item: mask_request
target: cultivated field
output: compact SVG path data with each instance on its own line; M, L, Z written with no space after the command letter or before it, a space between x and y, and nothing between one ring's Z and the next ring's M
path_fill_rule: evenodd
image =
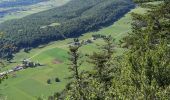
M24 53L22 50L21 52L16 54L14 59L13 62L15 62L7 65L9 66L1 70L6 70L21 63L20 61L25 58L29 58L30 60L39 62L44 65L36 68L31 68L27 69L14 73L6 80L0 85L0 95L8 98L8 100L20 100L36 100L38 96L46 97L50 95L55 92L59 92L63 90L64 89L66 84L70 81L68 78L70 75L68 68L68 59L67 61L68 56L67 51L68 53L68 43L72 41L72 39L65 39L67 40L53 42L47 45L43 46L41 46L30 51L30 53ZM124 36L128 35L128 33L131 29L130 24L131 26L131 17L129 13L122 18L120 20L105 28L103 28L95 32L91 32L87 33L80 37L81 40L83 40L91 38L92 34L97 34L112 35L115 39L117 54L121 54L124 50L124 49L118 47L119 41ZM96 44L103 44L103 40L97 40L93 43L85 46L80 49L82 54L92 53L92 52L97 50L97 48ZM81 68L81 69L90 70L91 68L92 67L87 67L87 64L83 64ZM137 8L132 11L138 12L142 12L145 11L141 8ZM57 76L59 78L61 82L56 83L54 80ZM48 78L52 80L52 84L47 84L47 83Z
M60 6L64 5L65 4L71 0L45 0L47 1L43 0L45 1L41 0L44 2L41 2L34 4L29 5L25 4L23 6L21 5L17 5L17 2L15 6L9 5L9 7L7 6L8 7L3 7L3 4L2 6L0 5L0 23L1 23L8 20L21 18L32 14L47 10ZM15 0L6 0L10 2L15 2ZM0 3L2 3L2 1L0 0ZM28 0L26 3L28 2L29 4ZM7 5L9 4L4 4ZM19 0L21 1L23 0Z

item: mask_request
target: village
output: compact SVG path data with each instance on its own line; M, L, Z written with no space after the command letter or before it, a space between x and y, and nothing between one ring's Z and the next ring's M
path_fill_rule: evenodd
M6 71L4 71L0 73L0 77L2 77L11 73L23 70L29 68L34 68L40 66L42 66L42 64L41 64L37 61L38 62L34 62L29 59L24 59L20 62L22 63L17 65L18 66L12 67L13 68ZM72 42L68 43L69 46L73 46L78 45L76 46L83 45L87 45L93 43L95 40L107 37L104 35L98 34L94 34L96 35L91 35L93 36L89 39L85 40L74 39L74 42Z
M13 72L15 72L29 68L33 68L39 66L41 66L41 64L37 62L34 62L28 59L24 59L20 62L22 63L17 65L18 66L12 67L13 68L6 71L0 73L0 77L2 77Z
M91 35L93 36L89 39L85 40L81 40L81 41L78 39L74 39L74 42L67 43L69 44L69 46L73 46L78 45L76 46L81 45L87 45L93 43L95 40L105 38L107 37L104 35L98 34L94 34L96 35Z

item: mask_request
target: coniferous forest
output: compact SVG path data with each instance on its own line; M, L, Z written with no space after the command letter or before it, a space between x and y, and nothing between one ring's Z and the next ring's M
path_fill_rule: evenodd
M2 47L0 50L0 56L2 57L9 58L12 54L12 53L16 52L21 49L25 48L27 49L33 47L37 47L38 45L47 43L52 41L64 39L70 37L75 37L79 36L83 33L96 30L103 26L108 25L113 22L117 20L123 15L129 11L130 9L134 7L134 5L131 0L120 0L116 1L112 0L71 0L69 3L63 6L59 7L46 11L35 14L22 18L23 19L13 20L7 21L1 24L0 25L0 30L4 35L0 41L0 46Z

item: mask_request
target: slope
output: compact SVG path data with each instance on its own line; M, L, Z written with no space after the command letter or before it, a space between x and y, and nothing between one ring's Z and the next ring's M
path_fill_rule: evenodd
M0 32L1 30L4 34L4 38L0 40L0 46L4 49L0 49L1 53L0 52L0 56L6 57L11 56L12 53L18 51L23 48L37 47L38 45L47 43L55 40L64 39L70 37L76 37L81 35L86 32L90 31L94 31L104 26L107 26L121 17L132 8L135 6L131 0L76 0L71 0L70 2L63 6L59 7L46 11L35 14L25 17L21 19L8 21L5 22L0 24ZM6 45L10 45L8 46L6 48ZM16 49L11 49L11 48L15 48Z
M15 65L20 64L20 60L24 58L32 58L30 59L34 61L38 61L41 63L45 64L45 66L34 68L27 69L19 72L16 72L16 77L12 77L12 76L7 80L3 82L0 87L0 92L3 96L7 96L10 100L12 100L12 98L16 98L18 100L26 100L35 99L40 96L46 97L56 92L62 91L70 80L67 79L70 75L68 68L68 63L67 59L68 55L67 56L68 47L67 49L68 43L73 40L71 39L65 39L67 40L53 42L47 45L43 45L30 51L30 53L26 53L22 51L21 52L16 54L14 60L12 61L16 62L9 65L8 69ZM127 32L130 32L131 18L130 14L128 13L122 18L118 21L114 23L113 22L111 26L104 28L103 28L95 32L93 32L87 33L80 37L81 41L83 39L87 39L91 38L92 34L98 34L111 35L115 38L117 42L115 43L118 44L118 42L123 36L127 35ZM96 44L102 44L103 42L102 40L98 40L93 43L85 46L81 48L81 52L84 54L85 53L91 53L96 50L97 50ZM53 60L58 59L62 61L62 63L58 64L57 64L52 63ZM117 53L119 54L123 52L124 50L122 49L117 45ZM57 77L62 81L58 83L53 82L55 77ZM48 78L52 79L52 84L50 85L49 86L46 82ZM143 12L144 10L140 8L137 8L132 11L139 12ZM91 68L82 66L81 69L89 70Z

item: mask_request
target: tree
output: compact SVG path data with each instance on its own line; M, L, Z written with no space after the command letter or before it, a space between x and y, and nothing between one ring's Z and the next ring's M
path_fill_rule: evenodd
M100 52L95 52L91 55L89 55L89 61L93 67L93 71L83 72L85 71L79 72L76 76L76 69L80 66L77 64L79 55L77 53L79 46L75 46L69 50L72 51L73 59L78 58L75 60L71 60L72 64L72 72L74 72L73 78L78 79L75 76L79 77L81 81L79 81L81 85L80 86L74 81L67 86L67 90L63 91L60 95L62 99L91 100L113 100L111 99L130 100L138 99L141 100L169 100L170 86L170 47L169 45L170 41L169 37L170 31L170 23L169 25L170 19L170 8L169 10L170 0L165 0L155 5L151 3L139 4L144 7L148 8L146 14L140 14L132 13L133 20L132 27L132 31L124 40L125 46L128 50L120 57L114 57L113 52L112 38L109 36L101 36L105 39L106 44L100 48ZM145 2L150 1L155 1L153 0L141 0ZM108 76L110 85L106 85L108 82ZM82 89L80 94L80 92L78 88ZM83 98L81 98L81 93L83 94Z
M106 51L106 53L108 57L107 58L108 60L111 59L112 56L114 51L114 46L113 42L114 44L114 40L112 36L110 34L109 36L105 36L103 39L105 43L105 44L102 48L105 53Z
M70 69L69 67L70 71L74 74L72 74L73 78L77 80L78 84L80 80L79 70L78 72L78 67L80 66L78 60L79 62L80 54L79 55L78 51L81 46L81 44L79 45L71 45L69 46L69 50L68 55L69 53L70 57L69 59L71 63L68 65L70 65ZM75 41L74 42L80 41L78 39L74 39Z
M121 17L132 8L134 7L134 5L131 0L120 0L116 1L110 0L85 0L87 1L81 0L72 0L64 6L58 7L39 13L34 14L31 16L26 17L16 20L4 21L6 22L1 23L0 28L0 32L1 30L4 34L5 32L3 39L0 40L0 45L4 46L5 45L14 44L15 47L17 47L17 50L12 52L13 53L17 52L20 50L25 48L24 52L25 51L27 52L30 50L27 48L37 47L42 44L45 44L50 42L53 41L59 40L71 37L77 37L83 34L84 33L98 29L101 27L112 23ZM0 48L0 57L2 57L8 53L9 51L4 50ZM51 25L55 22L60 23L57 25Z
M83 80L87 79L86 80L85 83L87 84L88 82L88 85L86 85L84 93L91 91L92 92L88 94L88 92L86 95L89 99L87 100L93 99L97 99L102 100L106 99L106 96L109 89L112 83L112 81L113 77L114 77L112 73L115 73L112 71L116 69L114 69L114 64L112 63L113 51L114 46L113 43L113 38L110 36L104 36L102 37L105 43L103 46L99 47L100 51L99 52L95 52L91 55L88 55L89 59L90 60L86 60L93 66L93 71L87 72L89 73L84 73L84 77L85 76ZM95 97L94 98L91 94L95 95Z
M47 82L49 84L51 84L51 79L48 79Z
M156 5L147 5L146 7L150 9L147 13L143 15L134 13L132 14L134 23L132 25L132 34L126 38L129 50L126 55L124 68L122 72L123 78L129 78L124 80L129 81L129 83L132 87L133 88L131 92L134 97L146 99L167 99L169 98L167 93L166 92L170 91L169 89L170 81L170 75L167 73L170 73L170 59L169 36L170 30L169 32L170 27L168 22L170 21L169 14L168 9L169 11L169 6L170 2L165 0L163 3ZM121 84L123 85L127 84L126 82L125 84ZM141 24L141 23L145 23L146 24Z
M55 82L60 82L60 80L57 76L55 79Z
M7 53L7 54L6 58L8 62L12 62L10 61L14 58L13 57L12 53Z
M103 39L105 43L104 45L100 47L101 51L101 52L96 53L95 51L90 57L89 55L90 61L90 63L94 64L94 70L98 71L97 72L97 75L100 79L101 82L104 82L106 90L107 89L108 89L107 85L112 83L110 83L110 82L112 78L111 73L114 69L112 68L114 68L112 64L111 66L112 62L111 60L113 60L112 58L114 49L114 45L113 42L114 42L113 38L109 35L110 36L104 36Z
M75 44L80 41L78 40L80 39L74 39L74 43L72 43L76 45L71 45L69 46L69 50L68 54L70 55L69 61L70 59L70 65L69 63L70 67L69 68L72 73L72 77L75 81L74 82L76 92L77 90L77 95L75 92L74 96L75 94L75 98L79 98L80 99L85 100L84 97L84 95L82 91L82 85L80 73L78 68L79 68L81 64L79 60L80 60L80 56L79 49L82 45L82 43L81 43L77 45Z
M0 78L0 83L5 79L9 78L8 77L6 73L5 75L1 75ZM0 61L0 71L2 67L3 68L5 66L1 58ZM0 31L0 40L3 35L2 31L1 33Z
M8 75L6 74L2 75L0 77L0 83L1 85L2 81L8 78Z

